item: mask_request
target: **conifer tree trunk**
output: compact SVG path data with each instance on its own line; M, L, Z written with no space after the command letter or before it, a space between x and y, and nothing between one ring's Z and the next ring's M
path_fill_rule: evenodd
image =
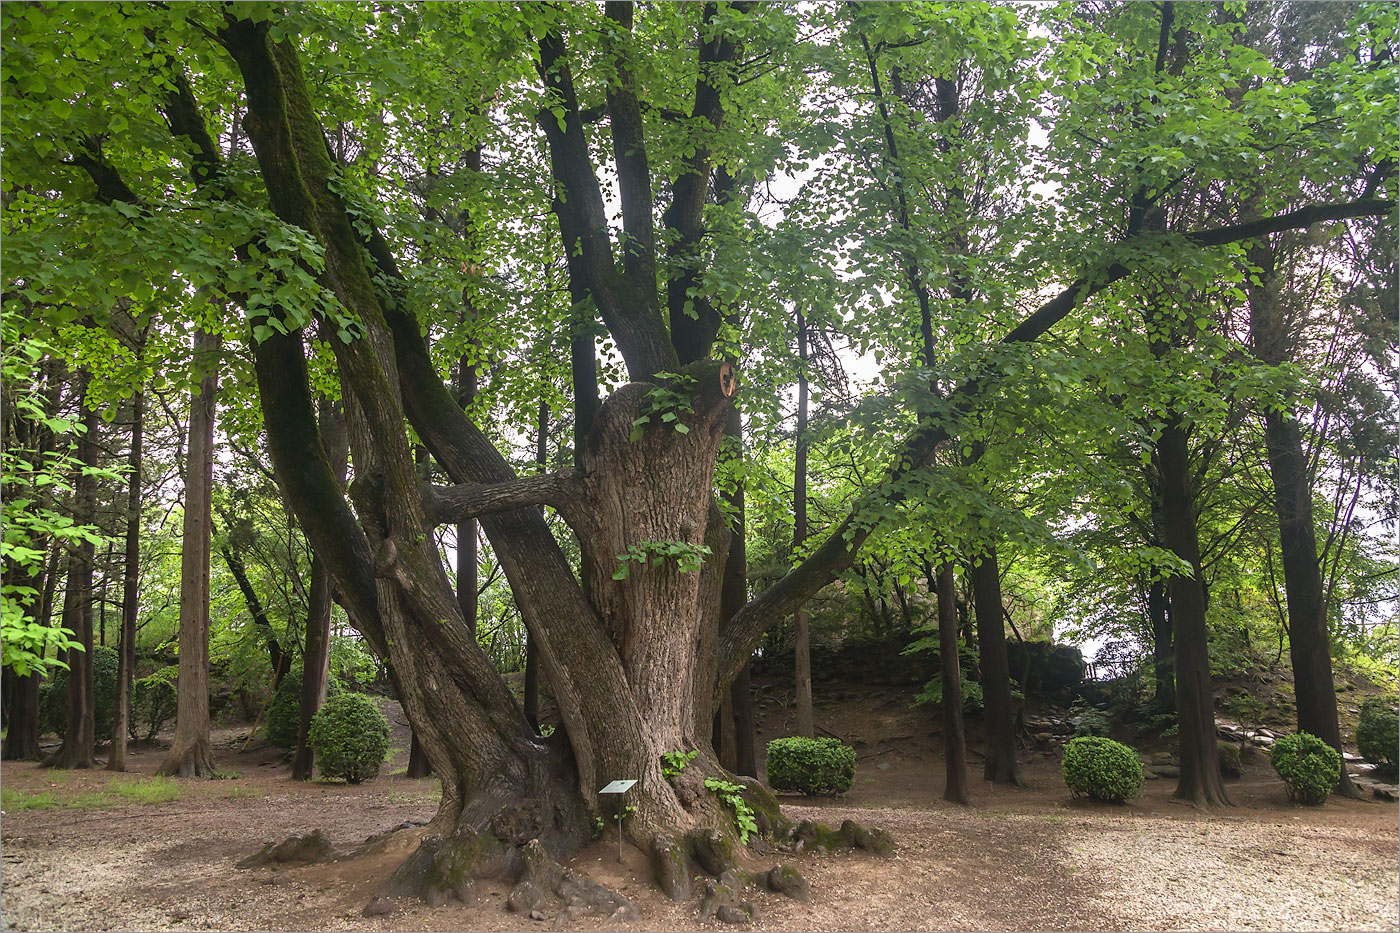
M91 541L83 540L70 550L62 619L64 627L74 632L73 639L83 647L67 650L65 659L69 667L66 726L62 746L42 763L47 767L83 769L94 767L95 721L95 700L92 655L94 646L92 610L93 598L92 585L95 546ZM85 429L78 443L78 458L85 468L97 465L97 436L100 423L95 410L86 405L86 396L90 377L85 370L77 374L77 399ZM75 483L73 518L76 525L93 524L96 512L96 478L84 473Z
M199 328L194 335L194 355L196 366L203 367L198 394L191 399L187 452L181 566L179 641L179 664L176 727L172 746L156 773L183 777L212 776L215 772L211 744L209 706L209 622L213 439L218 379L217 359L222 337Z
M107 769L124 772L127 768L127 743L135 659L136 624L139 611L141 492L145 399L144 393L139 390L133 396L131 442L128 465L122 618L118 668L116 701Z
M26 676L16 678L12 694L13 704L10 710L2 758L6 760L40 761L43 757L39 743L40 701L40 689L42 678L37 672ZM35 617L36 623L47 628L51 618L63 550L60 544L51 544L41 584L41 595Z

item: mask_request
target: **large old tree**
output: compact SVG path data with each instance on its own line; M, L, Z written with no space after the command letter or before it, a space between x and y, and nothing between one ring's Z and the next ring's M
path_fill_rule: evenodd
M1003 364L1096 294L1131 277L1144 255L1209 249L1319 222L1392 213L1383 191L1333 191L1302 208L1167 235L1130 228L1117 248L1088 243L1055 295L997 340L970 377L949 379L929 410L912 412L882 490L829 532L791 572L733 612L722 611L722 575L731 535L714 494L714 468L745 370L731 359L738 313L705 278L715 256L714 217L738 203L776 117L752 109L781 106L784 87L751 84L773 71L798 74L831 57L860 63L832 78L861 107L865 76L913 65L874 60L932 42L950 45L975 16L943 17L940 7L833 8L811 13L747 3L645 7L610 2L604 6L434 7L422 16L394 7L352 18L381 65L406 45L438 49L421 74L398 74L400 94L424 94L423 113L404 106L370 132L429 133L446 114L470 123L505 97L534 116L536 140L551 175L549 203L571 299L576 469L520 477L447 384L432 341L444 331L413 270L432 249L387 227L376 187L344 165L334 144L352 118L336 107L335 54L357 34L314 10L243 4L132 11L122 34L142 47L131 70L147 69L197 204L270 206L275 218L230 246L223 290L248 319L225 329L248 337L267 443L281 490L329 575L336 600L387 665L416 737L442 782L442 801L419 850L396 875L389 892L444 896L482 873L518 866L532 839L556 857L587 839L601 810L597 790L611 779L638 779L623 832L653 855L661 884L675 896L686 891L691 856L713 870L734 833L733 811L700 783L705 776L732 780L710 749L715 711L764 633L845 571L892 503L923 494L936 452L987 394L1017 391ZM552 737L541 738L472 635L432 531L476 519L502 565L564 722ZM319 430L317 382L330 369L346 412L353 480L346 491ZM100 187L102 172L153 173L132 188L178 185L137 155L112 151L86 169ZM599 401L595 380L595 335L618 355L629 381ZM212 99L237 117L234 141L253 146L255 167L211 139ZM479 141L423 145L424 175L433 177ZM783 832L772 800L753 782L743 785L765 831ZM539 507L548 505L568 524L581 556L573 567ZM421 443L451 483L426 483L414 452ZM679 778L662 776L663 754L699 752ZM884 115L885 133L910 131L898 113ZM472 217L471 184L451 210ZM750 308L756 319L786 315L786 309ZM666 45L670 71L645 49ZM797 50L810 38L820 52L804 59ZM441 83L409 90L410 77ZM925 323L941 312L924 301Z

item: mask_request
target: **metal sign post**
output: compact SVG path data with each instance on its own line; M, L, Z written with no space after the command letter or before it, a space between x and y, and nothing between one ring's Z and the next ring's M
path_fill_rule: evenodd
M618 862L622 863L622 830L623 808L623 795L636 784L638 780L616 780L611 782L599 791L600 795L606 794L617 795L618 802L617 807L618 841Z

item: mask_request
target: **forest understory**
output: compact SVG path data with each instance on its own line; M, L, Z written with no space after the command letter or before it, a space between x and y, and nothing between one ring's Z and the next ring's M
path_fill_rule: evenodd
M888 830L898 846L889 860L862 852L775 854L810 880L809 904L769 892L750 892L761 930L1171 930L1388 930L1398 926L1396 803L1333 796L1324 807L1293 806L1263 754L1245 758L1243 777L1226 783L1236 807L1204 813L1171 798L1175 780L1147 780L1143 796L1123 807L1072 800L1061 780L1056 750L1023 749L1026 790L974 781L972 807L945 803L937 709L910 707L908 690L857 683L828 683L816 693L817 725L861 749L856 783L842 798L782 797L787 816L838 825L845 818ZM699 918L698 897L676 904L657 891L646 855L628 845L619 865L615 837L607 833L574 856L569 866L631 898L641 918L631 924L550 914L543 922L506 911L507 884L485 885L476 903L432 907L408 898L387 902L384 915L363 916L380 883L417 843L411 829L380 855L298 867L239 869L235 864L270 842L319 829L342 850L395 827L430 820L438 801L437 780L404 778L409 736L397 705L384 701L394 728L392 753L379 778L357 786L290 780L282 751L256 740L240 754L247 725L215 730L219 766L239 776L217 781L179 781L176 800L134 804L101 792L113 782L151 780L164 752L159 746L133 748L129 777L102 771L54 773L24 762L4 762L0 777L11 801L48 793L55 807L5 811L2 829L4 882L0 905L6 929L337 930L655 930L733 928ZM757 683L760 742L783 733L790 724L790 682L763 678ZM748 856L749 868L767 868L777 859Z

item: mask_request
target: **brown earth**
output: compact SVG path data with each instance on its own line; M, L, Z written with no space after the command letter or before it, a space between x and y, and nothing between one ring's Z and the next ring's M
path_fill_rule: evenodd
M907 690L847 684L829 692L817 715L819 725L856 745L860 758L855 787L841 799L783 798L789 814L836 824L847 817L889 830L899 847L887 860L861 852L811 853L752 861L750 868L791 863L812 882L812 903L750 891L760 913L755 928L777 930L940 930L1397 929L1397 809L1394 803L1333 798L1323 808L1292 806L1262 754L1246 760L1244 777L1227 785L1237 807L1205 814L1171 800L1174 780L1149 780L1140 799L1118 807L1071 800L1059 777L1057 752L1031 751L1025 760L1029 789L1000 788L980 781L980 760L973 755L973 807L945 804L936 709L909 709ZM607 835L574 857L573 867L626 893L640 910L640 922L623 925L602 920L534 921L505 911L503 884L486 885L475 905L399 902L386 916L361 916L377 885L415 843L415 830L404 830L385 854L297 868L238 870L234 863L268 843L319 828L341 848L406 822L428 820L436 809L437 781L404 779L408 735L396 705L389 704L397 754L378 779L358 786L291 782L281 752L256 742L239 754L246 727L218 732L220 766L240 774L223 781L179 781L180 798L160 804L116 804L95 794L114 780L108 771L51 773L27 763L4 762L0 777L3 789L103 805L12 810L0 822L0 914L7 929L478 930L660 930L720 928L699 918L698 899L675 905L654 890L644 856L629 846L619 864L615 838ZM785 733L790 714L779 686L768 682L759 693L762 740ZM154 774L162 750L138 748L129 760L136 775Z

